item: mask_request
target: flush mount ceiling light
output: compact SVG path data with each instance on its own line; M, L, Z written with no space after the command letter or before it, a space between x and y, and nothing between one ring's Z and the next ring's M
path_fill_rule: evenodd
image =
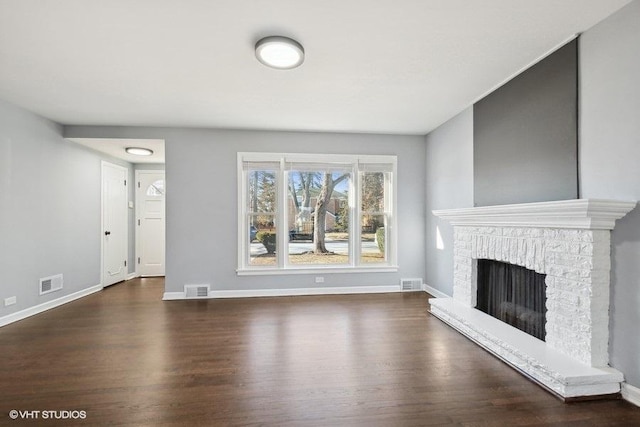
M255 54L257 59L263 64L270 67L278 69L291 69L300 66L304 60L304 50L301 44L294 40L286 37L278 36L272 36L263 38L256 43L255 48Z
M153 154L153 151L150 149L138 147L128 147L124 150L129 154L140 156L149 156Z

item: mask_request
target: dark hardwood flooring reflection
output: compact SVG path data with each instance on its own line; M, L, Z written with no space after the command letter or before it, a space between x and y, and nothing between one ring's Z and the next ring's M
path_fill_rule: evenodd
M508 426L640 426L640 409L622 400L565 404L427 313L428 296L423 293L262 298L218 300L162 301L163 279L137 279L110 287L101 292L0 329L0 425L54 425L197 426L257 425L276 426L403 426L407 425ZM10 410L86 410L85 420L11 420L8 415Z

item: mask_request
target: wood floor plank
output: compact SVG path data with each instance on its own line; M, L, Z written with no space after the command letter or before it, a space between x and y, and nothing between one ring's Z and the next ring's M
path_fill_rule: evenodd
M503 426L627 426L640 425L640 409L622 400L565 404L429 314L427 296L423 293L229 299L218 300L162 301L163 279L135 279L0 329L2 356L0 360L0 425L15 425L230 426ZM86 410L85 420L9 420L9 410Z

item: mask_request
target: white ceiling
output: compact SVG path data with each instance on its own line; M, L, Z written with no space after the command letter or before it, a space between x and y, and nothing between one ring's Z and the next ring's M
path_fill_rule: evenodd
M66 138L70 141L77 143L119 159L136 164L165 164L165 147L164 140L158 139L130 139L108 138ZM146 148L154 152L148 156L142 156L129 154L125 151L129 147Z
M312 1L287 0L0 0L0 97L63 124L104 125L136 125L425 134L560 45L625 5L630 0L334 0ZM304 45L307 61L298 69L282 71L267 68L255 60L253 46L259 38L269 35L291 36Z

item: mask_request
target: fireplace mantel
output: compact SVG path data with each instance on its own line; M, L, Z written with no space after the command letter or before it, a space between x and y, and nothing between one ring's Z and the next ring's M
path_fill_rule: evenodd
M454 262L453 297L431 299L431 313L460 331L486 349L565 399L619 393L622 374L608 366L609 280L611 262L610 255L610 233L616 221L634 208L637 202L588 199L571 200L432 211L434 215L449 221L454 225ZM546 342L534 338L475 309L477 292L477 259L489 259L522 266L546 275Z
M434 210L432 214L448 221L455 226L497 226L558 228L575 229L610 230L614 228L615 221L621 218L636 206L636 201L624 201L592 199L568 200L478 207L441 210Z

